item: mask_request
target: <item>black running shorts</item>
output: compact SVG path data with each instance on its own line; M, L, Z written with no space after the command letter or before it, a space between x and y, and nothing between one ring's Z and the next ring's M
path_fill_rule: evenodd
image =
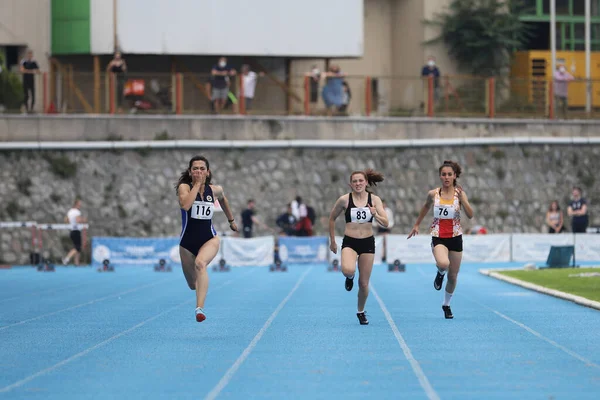
M450 238L446 238L432 237L432 244L431 242L432 250L435 246L440 245L444 246L450 251L459 252L463 252L463 242L462 235L461 235Z

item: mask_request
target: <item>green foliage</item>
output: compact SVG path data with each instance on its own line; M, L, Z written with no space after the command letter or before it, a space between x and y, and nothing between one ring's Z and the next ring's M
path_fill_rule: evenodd
M144 158L148 156L152 153L152 149L149 147L141 147L143 148L138 148L134 150L137 153L142 157Z
M497 160L502 159L506 157L506 155L504 151L500 149L494 149L491 154L492 158L496 159Z
M77 173L77 163L71 161L67 156L63 155L52 155L51 153L47 153L42 156L49 163L50 169L55 175L63 179L67 179L75 177Z
M26 196L30 196L30 191L32 184L32 183L31 179L27 176L18 179L16 183L17 184L17 188L20 193Z
M8 110L19 110L23 104L24 96L22 82L20 76L7 70L2 54L0 54L0 66L2 67L2 71L0 74L0 105L2 105Z
M507 218L509 214L508 211L504 210L498 210L496 214L499 217L503 220Z
M496 171L496 175L499 180L504 180L505 176L506 176L506 172L502 167L498 167Z
M61 203L62 201L62 197L61 195L56 193L52 193L51 195L50 193L50 200L54 203Z
M510 10L517 10L520 0L453 0L446 12L437 14L433 21L424 21L430 25L435 25L441 28L441 34L426 44L442 42L447 46L449 55L457 62L460 69L468 73L479 76L498 76L504 73L510 65L510 55L514 49L520 49L531 34L525 23L519 20L517 13L506 12Z
M163 131L155 134L154 140L158 141L165 140L171 140L173 139L166 130Z
M5 210L6 214L10 217L11 220L16 220L20 213L24 212L24 211L17 202L11 200L6 204L6 208Z
M478 205L483 203L482 199L476 196L474 196L470 198L469 201L472 205Z

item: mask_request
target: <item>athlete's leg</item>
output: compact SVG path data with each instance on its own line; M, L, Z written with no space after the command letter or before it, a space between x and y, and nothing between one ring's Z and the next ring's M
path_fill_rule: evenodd
M192 290L195 290L196 275L195 266L195 256L188 250L180 246L179 249L183 272L189 288Z
M356 270L356 261L358 256L355 250L349 247L346 247L341 249L341 266L343 275L347 278L353 278L355 274Z
M448 269L450 264L448 252L448 248L443 245L439 244L434 247L433 252L434 257L436 262L437 270L436 276L434 280L434 288L439 291L441 289L446 272Z
M71 249L63 259L63 261L62 259L64 265L68 264L68 263L73 256L77 253L77 251L74 247L73 249Z
M445 291L450 294L453 294L456 287L457 282L457 278L460 268L462 257L462 252L449 251L449 255L450 263L447 281L445 288Z
M356 263L357 255L356 251L349 247L344 247L346 248L342 248L341 255L342 274L346 277L345 282L345 288L347 291L351 291L353 287L353 281L356 271Z
M371 253L364 253L359 256L358 260L359 278L358 305L357 312L363 312L365 308L366 301L369 293L369 283L371 274L373 267L374 259L375 255Z
M209 281L208 270L208 265L216 256L219 250L220 238L218 237L213 237L204 244L200 249L195 261L195 266L196 278L195 285L197 301L197 307L203 308L208 288Z
M450 265L449 252L446 246L438 244L433 248L433 253L436 263L438 270L441 274L445 274L448 269Z

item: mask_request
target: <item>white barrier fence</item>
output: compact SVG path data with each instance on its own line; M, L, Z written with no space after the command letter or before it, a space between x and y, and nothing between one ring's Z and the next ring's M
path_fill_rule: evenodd
M600 235L594 234L488 234L486 235L463 235L463 242L464 249L463 256L463 262L532 262L541 263L546 262L551 246L574 245L576 261L600 261ZM387 261L398 259L405 263L423 263L432 262L433 258L431 248L431 237L427 235L420 235L407 240L406 235L387 235Z
M73 227L68 224L40 223L33 221L0 221L0 230L5 230L12 231L13 234L27 228L30 232L27 239L28 243L24 241L25 237L23 232L12 239L18 244L22 253L19 263L23 263L24 260L29 259L32 264L38 263L40 255L47 256L43 254L45 249L53 247L46 242L59 239L54 234L47 234L44 239L44 232L59 231L70 231ZM78 224L78 228L82 231L82 238L83 246L85 246L87 239L88 224Z

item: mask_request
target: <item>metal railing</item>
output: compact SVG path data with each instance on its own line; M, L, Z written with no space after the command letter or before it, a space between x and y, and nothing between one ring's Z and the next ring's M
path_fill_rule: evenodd
M555 97L555 86L552 81L542 78L521 78L517 77L485 78L466 76L417 77L347 76L343 78L345 85L342 93L336 92L340 87L321 79L316 86L309 76L290 76L283 79L267 75L259 78L252 98L247 100L248 88L244 88L243 79L238 75L229 78L228 95L220 114L258 115L314 115L391 116L513 118L600 118L600 81L577 80L569 83L566 105ZM54 67L52 73L44 72L34 76L36 113L80 113L113 114L135 113L188 115L216 113L211 98L211 78L209 74L182 73L128 73L124 75L108 73L77 72L68 66ZM21 79L18 75L10 81L5 77L0 78L0 109L7 113L23 112L23 89L20 83ZM585 100L588 89L592 94L591 112L585 112ZM325 100L328 97L335 104L327 107Z

